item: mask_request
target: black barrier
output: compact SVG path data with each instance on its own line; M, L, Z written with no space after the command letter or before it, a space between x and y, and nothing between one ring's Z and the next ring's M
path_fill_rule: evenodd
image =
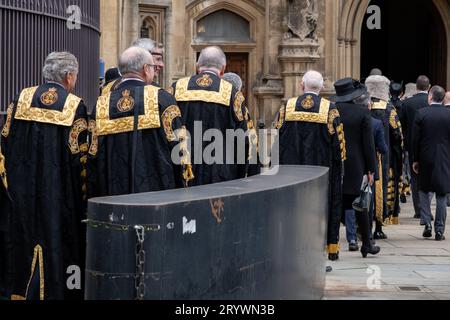
M325 254L328 187L328 168L287 166L281 167L276 175L258 176L246 179L188 189L96 199L90 200L87 226L86 300L135 299L139 297L150 300L202 300L206 299L237 300L320 299L324 294L326 258Z

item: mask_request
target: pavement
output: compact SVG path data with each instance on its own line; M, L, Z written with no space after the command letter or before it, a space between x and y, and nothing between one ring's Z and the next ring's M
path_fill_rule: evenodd
M377 245L381 246L381 252L377 255L363 259L359 252L349 252L345 234L345 227L341 227L341 246L340 259L335 262L327 262L333 269L332 273L327 273L325 300L450 300L450 214L447 222L446 240L438 242L434 240L434 226L433 230L433 237L429 239L423 239L422 234L424 227L420 225L420 220L412 218L413 214L412 199L408 197L408 203L402 205L402 211L400 215L400 224L396 226L387 226L382 229L388 236L388 240L378 240ZM432 211L434 216L435 205L433 204ZM446 213L450 213L450 207Z

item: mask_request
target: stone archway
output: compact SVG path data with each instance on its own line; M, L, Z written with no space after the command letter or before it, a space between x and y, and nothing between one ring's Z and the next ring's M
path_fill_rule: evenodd
M254 118L258 118L258 111L256 107L256 99L253 92L258 74L263 68L262 63L264 56L265 9L257 4L242 0L235 1L217 0L211 0L207 1L195 1L188 5L186 9L188 15L186 29L186 45L187 61L186 70L188 74L195 74L195 64L197 57L197 53L203 48L210 45L218 45L227 53L240 53L248 55L248 70L247 95L250 112ZM208 40L206 41L196 38L197 32L197 23L207 16L221 10L227 10L245 19L249 24L250 39L239 41Z
M343 5L338 30L338 46L337 51L338 55L337 78L341 78L347 76L351 76L355 78L360 78L361 74L361 37L363 24L367 9L370 4L370 0L347 0ZM440 15L445 28L447 47L447 52L450 53L450 1L446 0L433 0L436 9ZM450 55L447 53L447 58L446 82L450 85Z

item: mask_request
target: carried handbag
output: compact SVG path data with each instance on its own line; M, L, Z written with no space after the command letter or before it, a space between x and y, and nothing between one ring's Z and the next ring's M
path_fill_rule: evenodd
M372 196L372 189L370 185L369 180L367 176L364 176L363 181L360 192L360 197L356 198L352 205L353 209L358 212L368 212L371 204Z

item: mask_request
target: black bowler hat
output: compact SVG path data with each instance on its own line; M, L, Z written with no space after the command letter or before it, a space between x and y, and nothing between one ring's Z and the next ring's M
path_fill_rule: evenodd
M105 76L105 84L107 84L111 82L112 81L116 80L121 77L121 75L119 69L116 67L114 67L107 70Z
M351 78L345 78L337 81L334 85L336 91L336 95L331 97L330 96L330 100L336 102L350 102L359 97L367 92L367 87L358 81Z

